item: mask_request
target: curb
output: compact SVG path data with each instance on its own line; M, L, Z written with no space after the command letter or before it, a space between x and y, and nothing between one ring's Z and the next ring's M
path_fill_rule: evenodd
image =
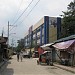
M55 64L54 65L54 66L67 71L71 72L75 74L75 71L62 67Z

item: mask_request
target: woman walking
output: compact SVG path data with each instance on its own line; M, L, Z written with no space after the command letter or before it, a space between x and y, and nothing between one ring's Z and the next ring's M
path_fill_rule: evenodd
M23 52L21 50L20 54L20 58L22 63L23 57Z

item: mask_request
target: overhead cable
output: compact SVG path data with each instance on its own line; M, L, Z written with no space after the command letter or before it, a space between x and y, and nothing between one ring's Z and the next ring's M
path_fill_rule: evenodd
M38 0L38 1L30 11L23 20L19 25L26 19L26 17L30 16L29 15L33 10L40 1L41 0ZM10 30L11 31L14 27Z
M26 16L23 20L19 25L26 19L27 19L27 18L29 15L33 10L39 2L41 0L38 0L38 1L35 5Z
M31 4L32 4L33 0L32 0L27 7L26 9L25 7L25 9L17 19L13 24L14 25L20 18L26 11ZM14 26L8 31L10 31L16 26Z
M13 22L17 15L19 11L22 4L23 0L21 0L21 2L19 8L16 13L14 17L12 22Z
M13 24L14 25L20 18L26 11L33 1L34 0L32 0L27 7L26 9L25 7L25 9L17 19Z

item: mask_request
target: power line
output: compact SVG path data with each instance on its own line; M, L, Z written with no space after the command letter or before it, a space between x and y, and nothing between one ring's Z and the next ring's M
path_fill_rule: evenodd
M13 19L14 22L15 17L16 19L17 14L19 11L22 4L23 0L21 0L21 2L19 8L16 13Z
M30 11L27 15L26 17L30 16L29 15L33 10L40 1L41 0L38 0L38 1ZM26 19L25 17L23 20L19 25ZM14 27L10 30L11 31ZM32 0L32 1L33 1L34 0Z
M41 0L38 0L38 1L30 11L23 20L19 25L26 19L27 19L27 18L29 15L33 10L40 1Z
M14 17L13 16L13 21L11 22L13 22L15 18L17 15L17 14L19 11L22 4L23 0L21 0L21 2L19 8L16 13Z
M14 25L20 18L26 11L33 1L34 0L32 0L27 7L26 9L25 7L25 9L22 13L13 24Z
M41 0L38 0L38 1L35 5L30 11L27 15L19 25L26 19L27 19L27 18L29 15L33 10L40 1Z
M27 7L26 9L25 7L25 9L22 13L13 24L14 25L20 18L26 11L33 1L34 0L32 0ZM10 29L10 31L15 27L13 26L14 27Z
M33 10L40 1L40 0L37 1L37 2L27 15L19 25L22 23L23 23L24 20L27 19L27 18L29 15Z

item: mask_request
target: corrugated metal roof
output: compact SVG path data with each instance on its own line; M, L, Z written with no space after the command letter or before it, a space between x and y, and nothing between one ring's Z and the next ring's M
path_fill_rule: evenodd
M58 49L66 49L70 47L75 41L75 40L68 40L70 41L66 41L54 44L55 45L51 45Z
M66 41L70 40L75 39L75 35L73 35L63 38L60 39L53 42L56 43Z
M48 43L50 44L46 44L42 46L39 46L45 50L50 50L50 49L49 45L50 46L54 43Z
M48 43L50 44L45 44L42 46L39 47L48 47L52 45L54 43Z

